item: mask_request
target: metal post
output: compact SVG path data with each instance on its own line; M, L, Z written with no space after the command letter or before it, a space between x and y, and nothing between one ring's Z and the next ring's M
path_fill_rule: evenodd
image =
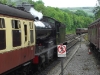
M81 32L80 34L80 49L81 47Z
M61 75L63 75L63 58L61 61Z

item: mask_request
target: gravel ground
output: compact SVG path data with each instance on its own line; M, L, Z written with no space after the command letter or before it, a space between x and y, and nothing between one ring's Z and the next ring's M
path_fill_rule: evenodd
M97 60L94 56L93 54L88 54L88 47L86 45L86 40L85 42L83 38L81 44L81 48L80 46L78 50L76 53L73 57L72 59L68 64L64 70L64 74L62 75L100 75L100 65Z
M100 60L97 60L93 53L91 54L88 53L88 47L85 45L90 44L83 39L81 39L81 45L79 42L75 47L71 48L70 53L69 51L66 57L66 58L63 59L64 65L66 64L66 67L64 67L63 74L64 75L100 75ZM47 75L59 75L59 74L61 71L61 64L57 65L56 66L56 67L50 71ZM71 59L67 64L67 62L71 56L73 57L71 58ZM75 52L74 56L71 55L74 55L73 54L76 50L76 54Z
M63 66L64 69L69 62L73 56L77 51L77 50L79 47L79 45L76 45L69 50L67 50L67 54L66 57L62 57L61 59L61 56L58 60L61 62L63 59L63 64L64 68ZM59 75L61 72L61 63L60 63L56 65L55 63L55 67L52 68L47 75Z

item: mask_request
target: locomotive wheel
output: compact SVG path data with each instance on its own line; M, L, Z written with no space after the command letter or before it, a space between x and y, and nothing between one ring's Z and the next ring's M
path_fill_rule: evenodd
M43 63L42 66L42 68L45 68L46 67L46 63Z
M41 66L38 66L37 70L38 68L38 71L42 72L40 71L42 70Z
M43 68L44 69L46 67L45 63L42 63L42 64L38 66L37 70L41 72Z

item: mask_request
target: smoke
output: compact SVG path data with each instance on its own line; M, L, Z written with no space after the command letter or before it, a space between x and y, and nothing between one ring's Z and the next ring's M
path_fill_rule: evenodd
M38 17L39 20L42 19L43 15L42 13L37 11L32 7L31 7L29 11L34 17Z
M20 6L25 8L26 11L31 13L34 17L40 19L38 20L42 19L43 15L40 11L39 13L38 11L34 9L32 5L28 3L28 0L7 0L9 3L12 2L16 3L15 6L20 7ZM23 5L23 3L24 3L24 4Z

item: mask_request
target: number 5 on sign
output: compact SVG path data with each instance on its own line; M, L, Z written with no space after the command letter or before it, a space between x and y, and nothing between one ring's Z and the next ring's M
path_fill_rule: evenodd
M66 57L66 45L57 45L57 47L58 57Z

